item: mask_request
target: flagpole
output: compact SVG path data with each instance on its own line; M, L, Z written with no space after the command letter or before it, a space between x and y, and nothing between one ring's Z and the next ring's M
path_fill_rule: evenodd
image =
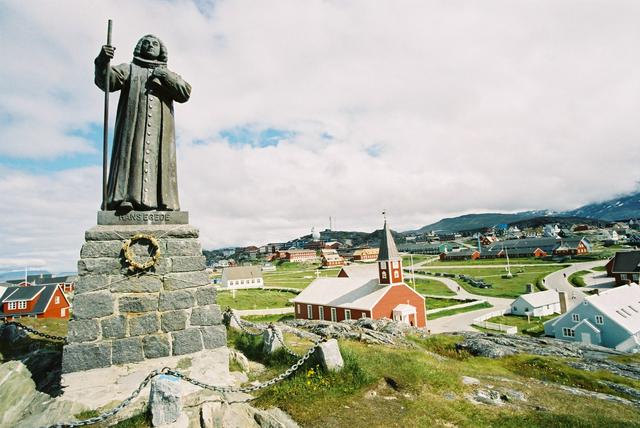
M107 207L107 200L108 154L108 135L109 103L110 81L110 61L108 61L106 66L105 81L104 118L103 141L103 178L102 182L103 192L102 204L101 206L103 211L106 211ZM112 26L112 20L108 19L107 42L107 46L111 46Z

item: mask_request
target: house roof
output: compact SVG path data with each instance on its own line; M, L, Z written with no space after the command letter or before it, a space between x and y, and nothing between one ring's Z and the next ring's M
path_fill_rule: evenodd
M559 293L555 290L546 290L544 291L538 292L521 295L517 300L523 300L534 308L559 303Z
M317 278L306 288L291 301L295 303L303 303L369 310L371 310L375 304L388 290L392 286L384 285L380 285L377 278L366 280L361 277L349 278Z
M383 228L382 238L380 244L380 248L377 261L396 260L401 260L401 258L390 230L388 227L387 221L385 220Z
M45 286L29 286L25 287L9 287L2 299L2 303L22 301L31 301L44 291Z
M360 265L351 265L342 267L342 271L350 278L356 277L373 278L378 278L378 268L376 264L368 264L364 265Z
M627 273L636 272L640 271L640 251L626 251L624 252L616 252L613 265L612 272L617 273Z
M14 289L39 289L39 296L40 296L31 311L27 312L18 312L19 316L28 315L36 315L44 312L53 295L59 287L58 284L47 284L47 285L24 287L8 287L0 298L2 302L13 301L13 297ZM0 308L0 314L5 315L2 311L3 304ZM64 299L67 300L63 293L62 294ZM29 299L21 299L25 301ZM10 301L5 299L10 298ZM17 313L12 312L12 315Z
M261 278L262 274L261 267L256 265L252 266L228 267L223 269L223 275L225 275L225 278L231 280L253 278Z
M632 334L640 333L640 285L634 284L619 286L596 295L590 296L585 299L590 304L605 314Z

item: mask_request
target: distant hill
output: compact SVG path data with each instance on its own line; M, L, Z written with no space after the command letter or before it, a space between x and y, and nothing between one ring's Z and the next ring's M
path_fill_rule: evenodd
M25 275L25 270L20 270L18 271L12 271L0 273L0 281L7 281L12 280L23 279ZM45 275L51 273L46 270L29 270L28 273L29 276L36 275L41 275L41 274Z
M558 224L560 228L562 228L577 224L586 224L590 226L605 226L610 223L609 221L582 217L570 217L555 215L554 216L536 217L518 221L517 222L509 223L509 226L517 226L520 230L531 227L534 228L543 226L547 224Z
M407 233L423 233L431 231L450 233L455 232L473 230L477 230L502 224L508 224L527 219L552 215L552 211L538 210L507 214L503 213L493 213L471 214L450 218L446 218L435 223L424 226L416 231L404 232Z
M599 219L607 220L611 221L633 219L640 218L640 192L614 198L603 202L589 204L573 210L567 211L562 213L563 216L574 216Z

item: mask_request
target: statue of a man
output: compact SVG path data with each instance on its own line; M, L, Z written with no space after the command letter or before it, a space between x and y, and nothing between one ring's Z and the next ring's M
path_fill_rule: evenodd
M117 112L107 191L107 210L179 210L176 167L175 131L173 107L173 101L184 103L190 98L191 86L178 75L167 68L167 49L155 35L146 35L140 39L135 48L132 63L109 67L109 61L114 55L114 47L104 45L95 61L95 84L104 91L106 69L110 67L109 91L121 91Z

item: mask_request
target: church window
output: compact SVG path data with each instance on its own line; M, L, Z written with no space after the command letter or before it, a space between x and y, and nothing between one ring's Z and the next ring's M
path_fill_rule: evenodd
M386 271L381 271L381 278L383 279L387 279L387 275Z
M399 271L395 270L397 271L394 271L394 278L399 278L400 274L399 276Z

